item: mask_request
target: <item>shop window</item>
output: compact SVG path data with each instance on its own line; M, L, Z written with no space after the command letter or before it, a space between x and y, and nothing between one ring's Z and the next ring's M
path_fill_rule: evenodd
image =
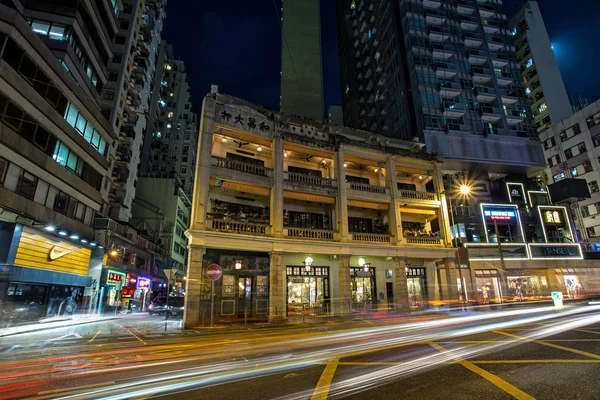
M0 158L0 186L3 186L6 172L8 168L8 161L2 158Z
M38 182L34 198L33 200L37 203L43 205L45 205L49 187L48 183L42 180L38 180Z
M68 195L63 192L59 192L56 198L54 206L54 210L62 214L66 214L68 205L69 197Z
M37 177L27 172L23 172L20 178L16 193L28 199L33 200L35 193L37 182Z
M4 180L4 188L13 192L17 191L18 184L23 170L19 167L14 164L10 163Z

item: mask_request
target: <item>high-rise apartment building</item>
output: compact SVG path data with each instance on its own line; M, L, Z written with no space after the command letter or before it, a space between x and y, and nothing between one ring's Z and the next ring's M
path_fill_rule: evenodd
M407 140L418 140L449 161L497 164L519 168L523 165L536 166L543 164L543 156L536 133L501 0L402 0L396 3L388 0L337 0L337 7L344 120L346 125Z
M189 81L183 61L175 59L172 47L165 44L161 49L158 59L163 61L157 67L154 90L152 94L153 102L150 107L150 113L152 120L147 126L144 142L144 151L140 171L143 177L156 177L177 176L184 191L189 198L192 194L197 137L197 117L193 110Z
M323 84L321 54L320 9L320 0L286 0L283 5L282 12L282 52L281 87L281 110L287 113L317 120L322 121L324 112L323 97Z
M587 199L582 197L572 203L572 210L580 239L587 242L600 243L600 222L597 218L600 213L600 153L598 149L600 145L600 101L597 101L540 133L540 138L544 144L545 155L549 168L547 172L549 183L556 183L571 178L586 179L590 195ZM587 246L591 250L598 250Z
M26 319L65 314L58 306L67 296L72 299L70 314L80 309L94 280L88 273L88 265L100 243L94 242L93 217L106 211L107 195L104 178L110 168L110 150L117 137L101 112L99 93L107 79L106 62L112 55L110 44L117 27L115 10L109 1L87 2L54 2L29 0L0 3L0 56L4 63L0 71L0 218L0 262L3 266L0 276L0 302L5 316ZM17 315L19 308L28 312Z
M509 26L516 49L517 59L520 65L525 86L525 93L530 101L537 130L541 132L564 119L569 117L573 112L567 93L537 1L532 0L524 4L510 21Z
M113 55L108 67L108 81L103 89L102 97L105 115L119 136L112 173L109 180L110 218L127 222L131 217L131 208L135 196L136 180L143 147L145 126L148 122L148 111L156 67L155 62L161 40L160 34L162 30L166 0L124 0L123 8L118 17L119 30L112 43Z

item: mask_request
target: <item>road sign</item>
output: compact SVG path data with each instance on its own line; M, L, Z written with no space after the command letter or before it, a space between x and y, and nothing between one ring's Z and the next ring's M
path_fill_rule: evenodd
M213 281L216 281L220 279L222 275L222 268L218 265L213 263L207 267L206 274L207 278Z
M551 292L551 295L554 302L555 308L558 310L562 310L563 306L563 296L562 292Z

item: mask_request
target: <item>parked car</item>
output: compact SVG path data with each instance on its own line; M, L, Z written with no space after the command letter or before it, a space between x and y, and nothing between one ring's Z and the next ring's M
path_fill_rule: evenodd
M184 306L184 297L169 297L167 303L167 297L161 296L153 300L148 308L149 314L150 316L161 315L165 315L166 312L170 316L183 316Z

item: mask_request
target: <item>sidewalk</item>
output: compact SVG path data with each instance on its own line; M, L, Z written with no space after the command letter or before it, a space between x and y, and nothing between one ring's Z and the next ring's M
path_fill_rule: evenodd
M30 324L4 328L0 328L0 338L22 334L42 331L67 327L94 323L122 318L119 316L112 316L106 317L95 315L87 316L89 315L76 315L71 317L62 317L46 318Z

